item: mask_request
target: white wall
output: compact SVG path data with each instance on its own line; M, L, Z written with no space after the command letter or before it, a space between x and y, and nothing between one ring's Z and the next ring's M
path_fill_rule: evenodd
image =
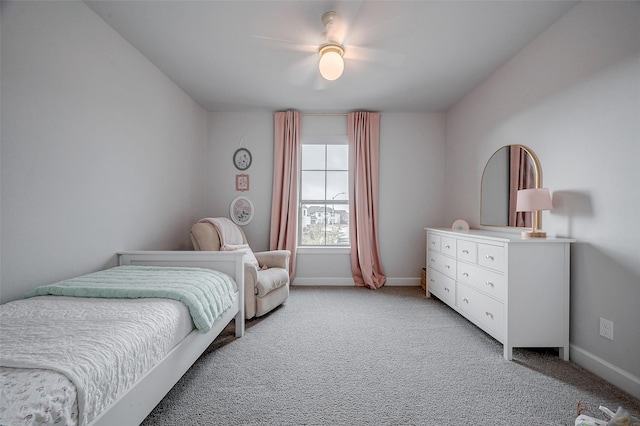
M2 139L1 154L1 302L13 300L35 286L115 265L115 251L125 249L177 249L190 248L188 228L204 211L205 174L207 145L207 113L114 31L82 2L2 2L1 42Z
M379 233L381 256L389 284L419 285L421 269L425 263L424 226L441 226L444 213L444 114L423 114L381 113L380 216ZM257 215L244 229L255 252L268 249L273 172L273 112L254 112L250 113L210 113L211 136L210 141L207 216L229 216L229 203L238 195L243 194L251 199ZM348 253L330 254L323 250L320 254L299 253L294 284L353 284ZM246 173L250 175L250 192L235 192L235 174L240 173L232 164L231 158L242 137L253 156L253 163Z
M269 250L269 241L273 172L273 114L269 112L248 112L209 113L210 130L208 164L207 195L206 200L207 206L205 217L230 216L229 212L230 204L235 197L242 195L247 197L253 203L255 212L252 221L243 228L254 251ZM232 160L234 153L241 145L252 153L252 164L246 171L236 169ZM235 179L236 174L249 174L250 191L236 192Z
M553 191L554 210L543 214L543 229L552 235L574 237L578 242L572 246L571 289L571 358L640 397L640 326L640 252L638 245L640 238L637 216L640 209L640 167L640 2L581 2L485 82L468 95L447 114L447 147L446 160L447 216L449 220L467 215L476 228L479 222L480 179L486 160L501 146L514 143L529 146L539 157L543 172L543 184ZM614 342L599 336L599 317L614 321Z
M380 184L379 239L381 259L388 279L388 284L419 285L421 270L426 265L426 235L424 228L428 226L444 226L444 165L445 143L445 114L429 113L383 113L381 117L380 140Z

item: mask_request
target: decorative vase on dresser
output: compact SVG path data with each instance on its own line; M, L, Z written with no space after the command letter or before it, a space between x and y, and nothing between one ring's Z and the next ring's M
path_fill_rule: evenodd
M426 296L434 295L504 345L504 359L511 360L513 347L559 347L559 356L565 360L569 360L569 297L570 275L570 243L576 240L560 238L547 238L525 239L518 234L478 230L458 231L436 228L425 228L427 233L427 253Z

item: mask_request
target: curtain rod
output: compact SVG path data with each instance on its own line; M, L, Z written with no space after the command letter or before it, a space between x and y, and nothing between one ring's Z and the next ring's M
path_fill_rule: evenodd
M317 112L301 112L302 117L303 116L347 116L350 114L345 112L345 113ZM380 112L374 112L381 115L383 114Z
M346 116L349 114L347 113L328 113L312 112L304 113L304 112L300 114L304 116Z

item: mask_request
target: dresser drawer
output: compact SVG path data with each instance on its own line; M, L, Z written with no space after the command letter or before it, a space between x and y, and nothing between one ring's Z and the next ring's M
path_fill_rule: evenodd
M441 252L448 255L452 257L456 257L456 239L448 237L441 237Z
M457 243L457 251L456 249L458 259L473 263L477 263L477 244L474 242L463 240L458 240Z
M456 278L456 263L455 259L441 254L433 251L428 251L427 258L427 264L429 267L454 279Z
M428 290L446 304L451 305L455 304L455 280L444 275L430 268L427 269L428 279Z
M439 252L441 249L441 239L440 235L435 234L431 233L427 233L427 248L431 250L434 250Z
M504 271L505 259L505 251L504 246L499 246L487 244L478 244L478 264L486 267L501 271Z
M473 264L457 261L457 280L485 293L503 302L505 298L505 279L504 275L492 270L486 269Z
M456 306L467 315L475 320L476 323L492 331L498 339L502 339L504 335L504 305L488 296L483 294L472 288L464 284L458 283L456 289Z

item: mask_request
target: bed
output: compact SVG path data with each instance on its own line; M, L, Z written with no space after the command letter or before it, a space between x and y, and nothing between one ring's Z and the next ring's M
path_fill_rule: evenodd
M2 305L2 338L0 377L3 384L0 412L0 423L12 424L18 416L11 417L7 409L31 407L38 404L48 407L43 413L29 411L20 424L39 424L47 421L52 424L105 425L137 425L143 420L229 323L235 319L235 334L239 337L244 334L243 291L243 263L244 254L240 252L137 251L117 253L118 267L66 281L63 286L51 285L34 290L29 298ZM145 280L159 282L154 291L169 291L163 285L179 288L179 295L136 294L148 290L133 283ZM113 288L108 285L109 277L117 277L118 285L131 294L112 299ZM176 284L190 274L197 285L185 292L183 283ZM199 281L219 282L213 290L215 301L205 293L210 290ZM101 335L101 342L93 343L91 334ZM82 292L82 297L69 297L69 292L75 296ZM99 288L95 286L103 281L107 283ZM157 273L165 277L156 281ZM42 365L54 358L51 365ZM92 321L84 321L85 314ZM69 346L83 349L69 350Z

